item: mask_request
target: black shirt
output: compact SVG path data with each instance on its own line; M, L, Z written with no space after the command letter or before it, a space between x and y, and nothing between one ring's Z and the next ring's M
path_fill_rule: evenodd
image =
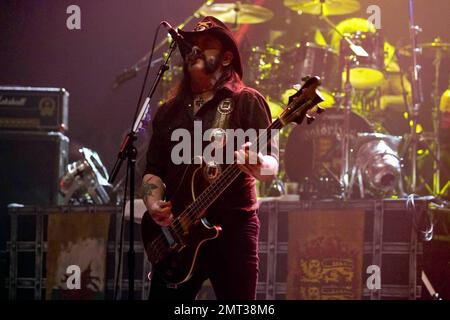
M171 154L174 147L180 141L171 141L172 133L177 129L186 129L194 139L194 121L201 121L203 132L212 127L215 121L218 106L225 99L231 99L233 109L229 117L227 129L265 129L270 125L271 121L270 111L267 103L261 94L249 87L236 85L232 77L216 90L213 98L203 105L194 116L193 111L193 97L187 97L182 101L173 100L161 106L158 110L153 121L153 132L148 149L146 170L144 174L152 174L160 177L166 185L166 192L165 197L169 200L175 191L186 168L185 164L176 164L172 161ZM255 178L242 172L238 177L208 210L210 218L216 211L245 212L254 212L257 206ZM273 139L266 152L277 158L278 152L276 143ZM203 142L202 149L210 142ZM235 142L235 149L241 148ZM195 141L191 141L192 147ZM193 157L193 146L191 152Z

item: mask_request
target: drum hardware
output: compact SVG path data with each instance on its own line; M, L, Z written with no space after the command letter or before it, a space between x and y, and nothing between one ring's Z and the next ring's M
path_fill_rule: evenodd
M322 46L309 42L296 44L292 47L285 50L281 55L281 59L283 63L279 68L283 75L279 81L283 84L282 88L289 88L292 84L301 82L302 78L305 74L314 74L320 77L322 81L322 88L321 92L325 100L319 106L326 108L334 106L335 102L334 92L338 89L339 82L338 73L338 55L329 46ZM281 95L281 101L285 104L287 104L288 97L294 93L294 89L286 89Z
M384 62L384 53L383 38L380 32L370 33L364 33L359 31L349 36L353 42L361 45L371 53L366 56L364 55L355 55L351 52L348 51L348 46L344 45L340 45L341 57L351 56L350 82L355 89L363 90L380 86L384 80L384 72L385 67ZM342 79L346 79L346 71L344 71L342 75Z
M350 181L349 195L350 197L356 179L357 179L361 198L364 198L369 192L376 196L385 196L391 194L404 195L401 171L402 166L398 151L399 145L403 137L392 136L378 133L358 133L358 140L356 150L355 164L354 164Z
M368 25L365 29L367 32L358 31L349 33L343 31L348 27L346 21L342 22L337 26L332 23L326 16L323 15L318 17L327 23L335 33L332 43L333 49L339 51L340 63L340 72L342 69L342 78L339 82L345 82L346 78L345 57L351 56L350 65L351 63L350 80L353 88L360 90L370 89L381 85L384 80L385 60L384 46L385 46L381 32L377 31L374 26ZM358 18L357 20L358 24L362 24ZM364 21L365 25L370 22Z
M344 94L344 128L341 147L342 160L341 175L340 177L342 189L342 199L347 200L351 192L350 189L351 188L349 179L350 173L350 167L349 158L350 154L349 135L350 128L349 127L349 117L351 109L351 95L352 91L351 74L351 61L357 57L369 57L368 53L360 46L353 43L346 34L341 34L342 37L348 45L348 48L353 52L355 56L348 55L344 57L345 62L344 64L346 77L343 90ZM338 32L340 32L333 23L329 19L322 15L321 18L325 21ZM342 41L341 48L343 43Z
M439 189L439 193L436 193L436 182L435 177L436 173L435 168L439 168L439 174L443 173L446 177L450 176L450 168L444 165L442 157L438 157L435 144L438 139L434 132L422 132L419 134L406 134L405 138L408 144L405 145L401 154L406 154L413 143L417 146L417 150L416 161L420 170L420 164L424 165L426 158L432 158L432 165L433 179L431 184L421 175L417 176L422 187L426 189L428 193L438 196L444 195L448 188L450 183L448 180L443 187ZM411 183L411 179L407 181ZM417 139L414 142L413 139ZM421 171L424 171L422 167Z
M324 21L342 37L341 46L341 50L344 44L349 47L347 53L344 58L345 82L343 87L344 97L344 122L341 148L342 148L341 154L342 156L340 181L341 179L342 192L341 196L345 200L349 199L350 189L350 149L349 134L350 130L349 126L351 107L351 95L352 91L351 74L351 63L359 58L368 58L369 55L365 49L359 44L355 44L349 36L340 32L337 28L335 24L328 19L325 13L325 1L321 0L320 3L320 10L319 19Z
M108 181L109 177L106 169L97 153L87 148L81 148L80 151L82 159L68 165L66 174L60 179L60 190L64 195L64 204L66 205L72 203L80 205L89 204L106 204L110 202L110 196L107 191L111 186Z
M442 57L449 56L450 56L450 43L443 43L441 39L438 37L436 38L435 38L433 42L429 43L423 43L418 46L417 51L418 52L422 55L431 57L435 57L437 51L441 51ZM403 56L411 57L411 45L408 45L401 48L400 49L400 54L405 55Z
M341 174L340 178L342 189L342 198L345 200L349 199L350 193L351 193L350 189L349 172L350 168L349 157L350 156L349 133L350 129L349 125L349 116L351 109L351 94L352 88L350 80L350 61L351 57L346 56L345 61L346 79L344 87L344 127L343 125L344 131L342 137L342 142L341 146L342 148L341 155L342 153Z
M348 55L354 55L352 62L351 78L352 86L358 90L365 90L380 86L385 80L384 72L386 71L386 66L391 62L396 48L384 41L382 33L370 22L366 19L358 18L351 18L342 21L336 25L336 28L332 28L332 32L330 45L335 51L339 53L340 59L340 65L343 70L344 63L344 57ZM346 34L354 43L359 45L365 49L369 56L357 56L349 50L347 45L340 44L347 41L341 35ZM342 77L341 82L345 82L345 68Z
M343 187L341 174L343 157L342 158L344 130L345 112L344 108L329 108L323 115L321 121L300 129L295 127L289 134L285 150L285 164L286 176L290 181L299 183L300 194L302 199L338 198L342 198L342 191ZM357 136L358 132L364 132L368 133L373 132L372 126L366 119L354 112L350 110L349 119L349 159L350 160L349 168L352 168L355 157L355 152L358 138Z
M331 177L321 177L319 180L319 181L327 183L330 181L334 181L333 180L342 187L341 180L330 168L326 163L321 163L321 165L326 171L330 176Z
M412 119L413 123L411 127L410 151L411 167L411 183L409 187L411 193L415 193L417 185L417 142L418 140L416 136L417 135L416 128L420 109L423 102L423 97L420 74L421 67L418 63L418 46L417 39L418 33L422 31L420 27L414 24L414 13L413 0L409 0L409 26L411 42L412 62L412 70L413 70L411 79L412 91L412 106L409 107L409 113Z
M421 138L417 136L421 133L417 131L418 121L418 116L424 101L421 82L421 67L418 63L418 55L423 52L429 55L433 53L434 57L433 63L435 71L435 77L432 96L433 102L432 117L434 138L430 143L429 151L433 158L433 173L432 192L435 196L439 196L442 192L440 185L441 166L440 165L441 155L439 131L440 110L439 105L439 77L441 61L444 55L448 55L450 51L450 44L446 43L442 43L440 39L436 38L433 42L420 44L417 41L418 34L423 30L420 27L414 24L414 12L413 1L409 0L409 25L411 44L401 49L399 53L408 56L412 58L412 74L411 78L412 90L412 106L408 106L408 112L412 121L411 129L407 145L411 161L410 184L409 188L412 193L416 193L418 172L417 168L418 164L418 144Z
M435 51L433 65L435 68L435 77L433 85L433 103L434 101L433 110L433 130L435 138L432 148L434 154L433 169L433 194L438 196L443 194L443 189L441 189L440 176L441 178L441 145L440 130L441 108L440 104L441 96L439 93L439 83L441 63L444 55L449 55L450 51L450 43L442 43L440 38L438 37L430 44L425 43L420 45L421 49L425 48L427 52Z
M417 156L421 148L427 150L427 154L431 156L432 160L432 169L433 175L431 184L427 183L423 177L419 177L421 184L425 186L430 193L436 196L444 195L449 185L448 181L441 189L441 172L450 177L447 167L442 165L442 151L441 147L442 139L441 135L442 123L446 121L445 111L443 114L441 99L445 96L445 92L441 97L439 94L439 82L441 66L441 61L449 52L450 45L446 43L442 43L440 39L436 38L432 43L427 43L419 44L417 52L425 53L430 57L432 52L434 55L433 67L434 65L434 77L432 93L433 106L432 111L432 120L433 132L423 132L417 129L413 131L414 126L421 126L413 121L410 134L408 135L408 142L407 147L416 147L415 163L419 160ZM408 45L400 50L400 54L411 57L413 55L407 53L407 49L411 49L412 45ZM417 172L417 165L411 168L413 172ZM411 174L411 183L413 183L413 176ZM404 150L405 154L408 150Z

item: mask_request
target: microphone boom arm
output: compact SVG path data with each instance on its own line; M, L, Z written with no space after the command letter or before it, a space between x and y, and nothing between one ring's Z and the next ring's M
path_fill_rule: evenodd
M139 71L144 68L150 57L152 51L148 51L147 53L132 66L123 70L123 72L116 76L113 86L113 89L116 89L125 82L137 76ZM200 7L190 16L182 23L175 28L176 29L182 28L194 18L199 17L199 12L202 7L212 5L214 1L212 0L208 0ZM157 52L165 45L168 43L168 37L164 37L166 38L163 40L156 46L154 51ZM152 62L152 66L158 62Z

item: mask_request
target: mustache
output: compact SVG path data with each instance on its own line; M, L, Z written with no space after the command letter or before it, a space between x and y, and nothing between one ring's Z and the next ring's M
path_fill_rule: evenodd
M199 48L195 46L194 46L191 51L186 57L186 61L190 64L194 62L198 59L202 59L202 60L206 61L206 57L203 51Z

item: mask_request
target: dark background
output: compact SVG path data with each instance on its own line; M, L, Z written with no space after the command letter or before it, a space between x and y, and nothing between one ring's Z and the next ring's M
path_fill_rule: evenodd
M69 132L72 150L77 150L79 146L86 146L98 152L110 171L124 133L131 123L143 78L143 72L114 91L111 86L115 78L124 68L129 67L149 51L156 27L161 20L168 20L174 27L193 13L204 2L197 0L107 0L82 0L72 1L60 0L20 1L0 0L0 85L48 86L65 88L70 92ZM253 46L263 44L268 41L270 29L288 32L284 39L290 43L304 39L316 29L326 27L312 15L300 16L283 6L283 1L267 0L261 2L276 14L270 22L250 26L241 47L244 51ZM351 17L369 17L366 8L373 4L380 5L382 29L387 40L396 45L409 44L408 19L408 0L361 0L361 11L352 14L330 18L336 23ZM450 41L448 12L450 8L450 1L436 0L414 0L416 21L424 30L419 36L419 42L429 42L438 36L444 41ZM81 9L81 30L68 30L66 26L67 6L77 4ZM423 60L425 94L429 96L432 80L432 58ZM443 64L440 93L446 88L448 82L449 64L447 59ZM141 138L141 156L145 149L145 138ZM155 109L159 97L155 97L153 105ZM161 51L154 57L160 57Z

